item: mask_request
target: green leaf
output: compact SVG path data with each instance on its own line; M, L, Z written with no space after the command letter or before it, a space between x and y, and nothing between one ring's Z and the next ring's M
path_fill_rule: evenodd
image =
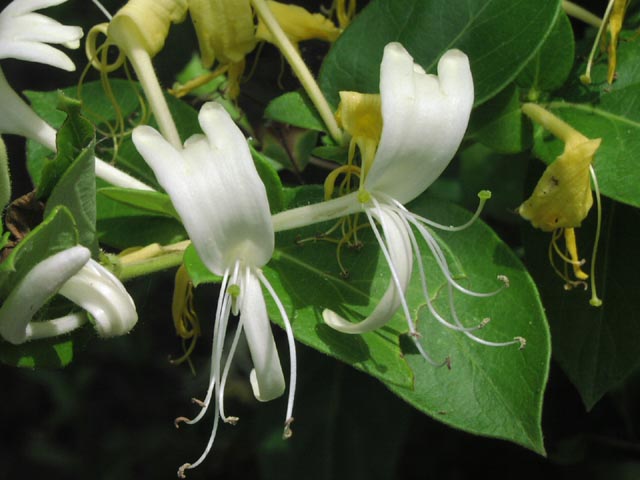
M319 131L326 131L326 127L320 116L307 95L301 92L288 92L272 100L267 106L264 113L265 117L272 120L303 128Z
M521 111L520 90L512 84L502 92L472 112L467 135L480 142L484 145L498 152L505 153L517 153L529 148L532 143L532 130L530 121L523 121L523 115Z
M551 92L562 86L569 76L573 66L575 55L575 42L571 24L566 14L562 13L557 17L556 22L550 34L537 53L517 78L516 82L521 88L529 90L528 96L530 101L536 101L541 92Z
M151 213L156 215L169 217L179 221L181 220L172 203L170 198L166 193L151 191L145 191L115 187L106 187L98 189L97 193L117 202L134 208L134 209Z
M639 285L637 272L636 253L640 238L640 212L636 209L609 200L605 205L602 231L596 266L596 282L599 296L603 301L602 307L593 307L589 305L590 293L578 288L568 291L563 288L564 281L556 276L549 263L547 252L550 234L533 229L530 225L524 226L526 259L540 289L551 327L554 357L578 390L587 409L591 409L604 395L625 380L640 365L640 318L637 313L640 309ZM580 255L588 260L584 270L588 273L595 232L595 212L592 212L576 233Z
M452 0L377 0L366 6L335 43L324 61L320 74L320 86L334 106L338 104L338 91L350 90L368 93L378 93L379 72L384 46L391 41L399 41L428 72L434 73L438 59L447 49L458 48L469 56L475 85L476 105L481 104L495 95L512 82L533 56L549 34L560 11L560 0Z
M620 202L640 208L640 170L637 165L637 160L640 155L640 71L637 67L637 59L640 55L640 42L621 41L618 50L618 68L617 79L610 87L606 82L606 64L598 64L592 71L593 84L587 87L577 82L562 92L565 100L551 102L547 106L551 111L589 138L602 138L602 143L595 156L594 166L602 194ZM562 151L564 144L554 138L546 135L539 129L535 139L535 153L547 163L551 163Z
M71 165L93 142L95 138L95 131L93 125L80 114L81 103L58 92L57 97L58 108L66 112L67 116L59 130L56 139L57 153L54 160L45 164L42 171L42 179L36 190L38 200L48 197L57 183ZM90 151L93 152L93 146Z
M249 145L255 167L262 181L265 186L270 207L271 214L275 214L284 208L283 185L275 168L266 156L259 152L251 145Z
M98 247L96 235L96 191L94 154L93 141L89 146L80 151L78 156L58 181L54 187L47 201L44 216L48 216L53 209L61 205L69 209L75 220L79 235L79 243L89 248L95 257L98 252Z
M97 233L101 244L108 245L114 248L121 249L143 246L153 243L159 243L164 245L178 242L185 239L187 235L181 222L164 214L151 213L148 209L144 210L119 203L101 194L97 200Z

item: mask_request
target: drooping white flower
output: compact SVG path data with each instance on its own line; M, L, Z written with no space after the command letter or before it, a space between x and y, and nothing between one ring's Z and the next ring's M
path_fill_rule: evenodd
M39 9L63 3L67 0L13 0L0 14L0 59L12 58L46 64L69 71L75 71L75 66L69 57L59 49L47 44L62 44L70 48L77 48L83 33L80 27L62 25L49 17L32 12ZM52 151L56 151L56 130L36 114L27 104L11 87L0 68L0 132L23 136L39 143ZM100 159L96 158L96 175L117 186L146 190L150 190L150 187Z
M406 300L406 292L412 273L414 254L417 260L425 300L432 315L441 323L485 345L499 346L525 342L520 337L512 341L494 342L484 340L471 333L486 323L466 328L458 317L453 300L454 289L478 297L493 295L498 292L480 293L470 291L454 280L441 247L430 231L430 227L453 231L466 228L471 222L459 227L442 226L408 211L403 205L420 195L438 178L454 156L464 136L474 99L473 81L467 56L459 50L450 50L444 53L438 63L438 75L426 74L424 70L399 43L390 43L385 47L380 74L380 97L352 92L341 92L340 120L361 152L362 165L358 171L360 178L360 190L327 202L274 215L274 225L277 231L361 211L365 213L391 271L391 281L381 300L370 315L359 323L352 323L330 310L324 310L323 318L330 327L346 333L362 333L381 327L401 308L406 318L411 336L424 357L432 361L420 345L412 314ZM415 230L424 239L446 279L450 299L449 320L434 308L429 293ZM499 276L500 280L507 284L507 277Z
M241 332L245 332L254 367L250 375L254 396L261 401L269 401L281 395L286 390L283 374L268 318L261 285L267 289L279 308L286 327L291 357L291 374L284 434L290 433L296 373L295 348L290 324L283 306L261 270L271 257L274 249L274 235L266 191L255 169L245 138L221 105L212 102L204 105L199 112L199 122L205 135L195 135L186 141L182 149L176 149L155 130L147 126L136 127L133 132L133 141L140 153L153 170L159 182L168 193L202 261L214 273L223 277L215 316L210 383L201 411L193 420L179 419L192 425L203 417L212 398L217 409L212 434L203 454L195 463L182 465L178 473L182 477L186 469L195 468L204 460L211 448L220 418L225 422L233 423L238 419L224 415L224 385ZM239 316L239 323L223 370L222 365L223 350L229 317L232 313Z
M39 263L29 271L10 293L0 308L0 336L11 343L20 344L30 340L52 337L71 332L88 321L92 322L101 337L108 337L128 333L137 322L137 313L133 301L118 279L96 262L90 259L90 251L82 246L75 246L51 256ZM74 313L55 319L34 322L33 316L56 293L64 296L78 305L89 313L90 317L84 312Z

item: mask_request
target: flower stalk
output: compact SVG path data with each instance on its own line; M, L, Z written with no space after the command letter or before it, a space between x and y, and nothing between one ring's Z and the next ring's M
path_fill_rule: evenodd
M264 0L250 0L258 15L270 31L273 36L273 41L278 47L286 59L313 103L328 129L331 136L338 144L342 143L343 135L335 119L333 111L320 89L315 79L300 54L291 41L287 36Z

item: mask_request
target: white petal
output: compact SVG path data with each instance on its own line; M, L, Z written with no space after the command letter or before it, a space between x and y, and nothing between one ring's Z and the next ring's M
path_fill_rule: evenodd
M158 181L170 196L200 257L211 271L220 275L238 260L249 266L260 267L270 259L274 249L274 236L266 191L256 171L245 138L221 105L207 102L202 108L199 117L200 123L207 137L199 135L186 141L184 150L178 151L162 138L159 133L149 127L137 127L133 133L134 144L154 172Z
M372 211L382 225L385 239L386 246L393 265L389 265L390 269L395 272L401 290L399 290L392 276L386 291L372 313L358 324L350 322L331 310L325 309L322 314L325 322L331 327L342 332L355 334L371 331L384 325L390 320L402 304L402 300L405 294L412 273L413 255L410 241L403 222L395 213L382 209L378 211Z
M61 287L70 277L76 273L86 264L90 257L90 252L86 247L76 246L53 255L44 260L31 269L11 292L0 308L0 335L8 341L14 344L19 344L29 339L27 328L33 316Z
M14 58L46 64L70 71L75 70L75 66L69 57L57 48L47 45L47 43L62 44L70 48L77 48L83 33L81 27L71 26L66 26L44 15L30 12L37 9L61 3L60 1L32 1L18 0L13 2L0 13L0 58Z
M458 50L450 50L444 53L438 64L438 76L425 74L422 68L413 63L413 59L399 43L390 43L385 48L381 69L380 89L382 105L383 128L380 142L373 165L365 181L365 187L372 192L382 192L404 203L418 196L441 174L455 154L464 135L473 103L474 91L471 73L467 56Z
M0 16L16 16L53 6L59 5L66 2L68 0L13 0L0 14Z
M83 268L60 288L59 293L83 308L91 314L96 330L101 337L111 337L126 334L134 327L138 319L135 305L132 299L120 281L110 272L94 260L89 260Z
M56 136L56 131L36 114L18 95L10 86L7 82L2 70L0 68L0 133L6 133L20 135L36 141L50 149L55 151L56 146L55 142Z
M258 278L247 269L247 273L243 276L240 313L244 328L245 334L251 355L254 367L250 375L250 380L255 397L261 401L269 401L282 395L285 390L285 384L284 377L271 329L261 288Z

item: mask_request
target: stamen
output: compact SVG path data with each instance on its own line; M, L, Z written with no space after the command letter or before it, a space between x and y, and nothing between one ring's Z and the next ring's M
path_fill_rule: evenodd
M216 382L216 362L219 362L218 356L217 341L219 336L225 336L220 334L221 330L223 333L225 329L221 329L221 316L228 317L230 308L227 301L224 301L229 297L225 294L229 280L229 268L224 273L220 289L216 310L212 346L213 344L210 369L210 380L206 395L204 402L199 403L201 410L196 417L191 420L182 420L191 425L199 422L205 415L211 400Z
M505 283L506 276L501 275L497 278L502 281L503 285L499 288L491 292L477 292L466 288L459 284L453 277L450 271L445 257L437 241L425 227L408 211L407 219L411 224L415 226L423 237L433 254L435 259L439 266L448 283L461 292L471 296L483 298L495 296L509 285L508 278Z
M470 220L459 226L447 226L433 221L409 211L403 204L385 194L383 194L387 201L392 202L394 206L404 211L415 219L423 223L440 230L454 232L464 230L473 224L479 217L483 209L485 204L491 197L491 192L488 190L483 190L478 193L479 202L476 211Z
M256 273L261 283L267 290L274 301L278 309L284 324L287 337L290 357L290 370L289 391L285 419L285 427L284 434L288 434L288 439L292 434L290 425L293 421L292 415L294 403L297 375L297 360L295 342L292 327L285 309L281 301L270 283L264 274L261 269L256 269Z
M411 316L403 289L402 288L397 274L396 269L389 252L388 247L382 237L368 208L365 212L382 252L389 267L393 281L396 287L398 293L405 318L409 327L409 331L416 347L423 358L428 361L431 365L436 366L440 365L422 348L422 346L413 334L417 333L414 322ZM384 221L384 217L379 203L376 199L372 197L372 201L384 232L386 228ZM394 214L396 213L391 209Z
M92 0L92 1L96 6L105 16L109 21L111 21L113 17L107 9L97 0Z
M294 420L294 418L293 417L289 417L285 422L282 438L284 439L282 440L286 440L292 437L293 433L291 428L290 427Z
M409 222L405 216L400 215L400 217L407 230L417 261L423 292L423 296L427 302L427 306L430 312L436 319L440 323L446 327L456 331L473 331L481 328L488 323L483 320L478 326L463 328L457 326L450 323L439 314L432 302L428 291L428 287L423 263L421 262L422 257L420 248L414 233L410 226Z
M597 209L597 223L594 244L592 252L590 276L591 276L591 289L592 295L590 301L590 305L597 307L601 306L603 302L597 295L595 279L595 272L596 258L599 242L602 223L602 209L600 192L595 171L592 165L590 165L590 174L594 187Z
M174 421L174 424L177 430L179 427L181 422L182 423L190 423L191 421L192 420L188 418L183 416L179 416L181 417L177 417Z
M216 436L218 426L220 417L216 414L215 416L211 434L208 442L206 447L204 451L198 460L192 464L188 463L183 464L178 470L177 474L178 478L185 478L185 472L187 469L191 469L195 468L201 464L207 456L210 451Z
M243 323L242 318L240 318L227 358L220 383L218 399L220 415L223 421L226 423L236 424L238 420L238 417L226 417L224 411L224 392L229 371L243 328Z
M494 295L510 285L507 277L499 274L498 279L504 283L503 287L489 294L480 294L461 287L454 281L449 270L447 262L443 252L436 240L427 229L424 225L421 224L410 214L405 217L400 217L405 219L416 227L429 247L434 257L447 281L450 311L455 324L454 326L448 322L438 314L432 304L426 289L426 276L424 273L424 267L418 262L423 284L423 292L430 311L438 321L449 328L461 332L469 338L483 345L498 347L510 345L517 343L523 344L518 340L506 342L493 342L482 339L470 333L483 327L489 322L488 318L483 319L478 326L469 328L464 326L458 317L454 302L454 294L453 287L472 296L481 297L486 297ZM414 235L412 242L415 248L419 249ZM411 232L410 237L414 234Z

